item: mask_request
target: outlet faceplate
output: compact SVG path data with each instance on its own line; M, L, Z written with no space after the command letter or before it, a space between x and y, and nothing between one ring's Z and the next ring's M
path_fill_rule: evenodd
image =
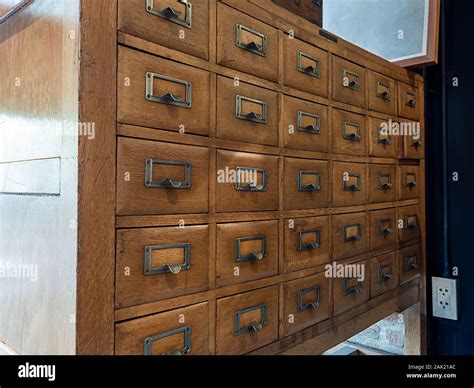
M452 279L436 277L432 277L432 290L433 312L433 316L447 319L456 320L458 319L457 287L458 279Z

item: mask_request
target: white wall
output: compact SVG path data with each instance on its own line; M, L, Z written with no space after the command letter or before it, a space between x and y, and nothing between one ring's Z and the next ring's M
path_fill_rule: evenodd
M3 353L15 352L21 354L73 354L75 350L76 266L77 168L78 133L66 130L77 123L78 77L78 36L79 0L37 0L0 26L0 225L0 349L2 341L11 351L3 349ZM0 11L19 1L0 0Z

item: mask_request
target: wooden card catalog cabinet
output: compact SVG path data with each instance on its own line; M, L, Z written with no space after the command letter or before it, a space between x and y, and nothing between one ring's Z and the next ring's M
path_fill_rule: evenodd
M297 349L304 340L316 341L323 334L328 348L341 340L327 335L343 324L348 337L357 332L346 329L357 316L359 328L367 326L391 312L414 305L425 298L419 284L425 274L424 209L424 110L422 78L333 36L269 0L107 0L81 3L79 122L96 122L97 140L79 140L78 309L77 352L83 354L278 354ZM416 140L393 130L392 122L405 127L420 122L422 130ZM362 279L344 274L344 267L353 264L364 270Z

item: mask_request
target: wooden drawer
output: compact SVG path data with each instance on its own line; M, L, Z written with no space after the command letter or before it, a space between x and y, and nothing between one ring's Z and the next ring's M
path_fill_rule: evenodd
M398 285L398 276L397 253L398 252L395 251L370 259L370 292L371 298L373 298L397 287Z
M366 261L352 262L344 262L344 269L349 276L352 271L352 275L360 274L361 277L354 276L340 277L333 278L334 301L334 315L336 315L367 302L370 297L370 274L369 261L365 260ZM354 267L351 269L346 265L356 265L359 267Z
M278 81L279 52L278 31L274 28L247 15L225 5L219 3L217 7L218 12L217 23L218 21L217 42L217 63L221 65L276 82Z
M369 105L369 109L391 115L397 115L397 89L395 81L392 79L369 70L368 72L369 88L369 95L368 99Z
M167 47L181 51L206 60L209 60L209 0L188 1L176 0L118 0L118 26L119 30L159 44ZM181 14L176 17L172 10Z
M396 165L370 164L369 167L369 199L370 203L389 202L396 201L397 197L397 192Z
M329 250L329 216L319 216L321 217L298 218L285 220L284 231L284 272L289 272L323 264L330 261Z
M397 242L398 227L397 220L397 213L395 208L371 211L370 212L370 222L369 241L370 251L394 246Z
M388 158L397 158L397 142L395 137L391 135L389 129L392 124L391 120L380 119L372 117L369 117L369 156L381 157Z
M366 164L358 163L333 162L333 206L349 206L362 204L366 204L366 191L367 187L366 182Z
M219 299L217 301L216 346L217 354L244 354L274 341L278 338L278 285Z
M290 1L292 0L271 0L276 4L301 17L306 19L312 23L322 27L322 20L323 16L322 7L322 1L306 0ZM278 11L273 14L278 15Z
M411 130L412 131L408 130L407 135L401 136L399 138L399 158L406 159L424 159L424 143L425 139L424 132L424 127L421 123L417 122L407 122L401 121L401 125L410 126Z
M217 285L220 287L232 284L241 283L277 274L278 272L278 220L270 221L245 222L222 224L217 224L217 247L216 270Z
M351 112L333 109L332 134L332 152L338 154L358 155L363 156L367 155L366 146L367 142L366 127L366 117L362 115L356 114Z
M242 82L235 86L234 80L229 78L218 76L217 81L217 137L225 139L278 146L278 94L272 91Z
M399 180L398 185L399 190L398 199L401 200L415 199L419 198L420 184L419 167L416 165L399 165L398 168L398 176Z
M284 95L283 100L282 122L283 124L283 142L285 147L289 148L306 150L324 152L328 152L329 131L328 118L328 110L327 106L314 103Z
M418 88L399 82L398 83L398 115L404 118L415 120L419 120L420 116L420 108L419 93Z
M115 355L181 355L185 354L194 355L204 355L209 354L209 309L207 301L199 304L173 310L121 323L115 324Z
M218 170L216 196L216 206L218 212L239 211L278 210L279 202L278 157L276 156L219 150L217 152L217 166Z
M335 215L332 216L332 238L333 260L336 260L358 255L368 251L368 236L369 232L367 219L367 215L364 211L359 213L355 213Z
M209 150L207 148L125 138L119 137L117 151L117 199L116 210L118 215L170 214L191 213L204 213L208 211Z
M185 132L207 135L209 130L210 122L210 74L206 71L153 56L119 46L118 56L118 102L117 113L119 122L135 125Z
M320 208L324 208L328 206L329 185L329 170L327 161L319 161L308 159L284 158L284 210L298 210Z
M405 283L419 276L420 276L421 259L420 244L414 244L409 246L402 248L398 251L399 278L401 284Z
M418 206L407 206L405 207L401 207L398 209L399 235L399 241L402 242L418 239L420 237L421 231L420 219Z
M295 38L291 39L285 36L284 41L284 85L310 93L319 95L324 97L328 97L328 53L322 50Z
M332 94L334 100L365 108L366 106L366 72L365 68L333 55L332 72Z
M173 227L117 230L116 290L115 299L118 308L155 301L208 290L209 256L209 233L207 224L199 226Z
M284 336L286 336L313 325L328 318L332 315L332 292L330 283L330 279L326 277L324 273L319 274L306 277L283 283L283 326Z

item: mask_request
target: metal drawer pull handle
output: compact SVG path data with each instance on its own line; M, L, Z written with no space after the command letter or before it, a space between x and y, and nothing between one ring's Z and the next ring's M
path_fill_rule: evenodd
M0 15L0 24L4 23L6 20L12 17L19 12L33 1L34 0L22 0L24 1L20 1L9 10L7 11L2 15Z
M389 134L385 133L384 134L381 132L386 130L381 127L378 130L378 144L380 144L385 145L383 146L390 145L392 142L392 138Z
M147 159L145 167L145 186L151 188L159 188L182 189L191 189L191 178L192 164L187 162L173 161L169 160L151 159ZM184 181L175 180L170 178L164 178L157 181L153 180L153 166L155 165L181 166L184 167Z
M417 215L408 215L410 216L405 216L404 220L404 224L406 229L415 229L417 225Z
M254 261L259 261L263 259L267 254L267 238L264 234L260 236L244 237L235 239L235 262ZM260 252L253 252L246 255L242 255L241 251L241 247L242 243L248 241L261 241L261 248Z
M391 178L391 174L388 174L380 173L378 174L377 175L377 189L380 190L390 190L392 187Z
M343 286L344 296L354 295L355 294L359 294L362 290L362 283L359 281L357 281L357 286L355 286L349 287L349 283L351 279L352 278L344 278Z
M187 108L192 108L192 86L190 82L173 78L156 73L148 72L146 74L146 100L148 101L170 105ZM178 95L168 92L164 94L159 96L154 94L154 83L155 79L160 80L167 82L183 85L185 97L184 98Z
M154 0L147 0L146 5L146 11L151 14L158 16L176 24L183 26L187 28L192 28L192 4L187 0L176 0L176 2L184 6L185 12L184 19L181 18L182 12L171 7L168 7L160 11L160 10L154 7Z
M417 183L416 178L416 174L414 173L404 173L404 186L407 187L412 188L416 187Z
M267 170L259 168L237 167L236 170L236 177L235 190L240 191L263 192L267 191ZM258 183L258 177L260 174L262 177L261 184Z
M348 88L355 91L360 91L360 76L357 74L353 72L347 71L349 70L344 70L342 83L344 87Z
M347 121L343 121L343 125L342 129L343 139L351 141L359 141L361 140L360 127L358 124L349 122Z
M415 138L412 136L410 140L410 145L416 148L421 147L422 145L421 137L419 136L416 138Z
M392 224L392 220L390 219L385 219L383 220L378 220L378 225L377 227L378 235L388 236L392 235L393 231L392 227L391 229Z
M344 241L345 243L350 242L355 242L360 240L361 238L361 225L359 224L351 224L353 225L348 225L344 226Z
M265 57L267 52L267 36L241 24L236 24L236 36L235 43L237 47L241 48L258 55ZM250 40L249 35L253 36L254 40Z
M298 113L298 130L300 131L309 133L314 134L320 134L320 130L321 120L320 115L308 113L300 111ZM307 124L308 118L312 120L314 120L314 124Z
M299 171L298 174L297 179L298 191L301 192L313 192L318 191L321 189L320 182L320 172ZM313 176L315 177L315 181L314 183L304 184L302 179L306 176Z
M319 227L315 229L299 229L297 233L297 251L314 250L320 248L320 236L321 232ZM306 234L315 234L315 240L307 243L303 242L303 235L305 235Z
M191 335L192 331L191 326L186 326L184 327L169 331L159 335L148 337L144 340L144 355L153 355L153 351L152 347L154 342L165 338L183 333L184 335L184 347L179 349L171 350L173 351L161 353L161 355L184 355L188 354L191 350L192 344L192 337Z
M379 266L377 280L380 284L388 281L394 278L393 272L393 268L392 263L391 263Z
M347 180L344 179L344 174L343 177L343 191L350 191L354 192L355 191L360 191L360 175L358 174L348 174L347 176ZM355 178L355 183L354 181Z
M412 254L414 255L410 255L405 258L405 269L406 271L410 271L418 269L418 259L416 254Z
M268 119L268 104L264 101L258 100L238 95L237 94L236 99L236 118L257 123L266 124ZM256 108L257 106L260 108L260 112L253 111L247 112L246 111L244 106L245 102L251 104L252 108Z
M376 91L377 98L378 97L384 99L382 100L389 101L391 98L390 87L380 82L377 82Z
M234 317L234 336L238 336L245 333L254 332L260 332L267 323L267 308L265 303L257 305L241 310L236 311ZM242 316L245 314L259 309L261 313L261 317L260 321L250 323L243 327L241 327Z
M412 108L416 107L416 103L417 103L415 94L411 92L405 92L404 97L404 102L405 106Z
M145 246L144 274L146 276L171 273L176 275L183 271L189 270L191 267L191 247L190 243L180 243L178 244L165 244L150 246ZM160 250L169 250L172 249L183 249L183 263L166 264L158 267L153 267L153 252Z
M320 78L320 61L316 58L310 55L304 53L300 51L298 51L297 56L297 71L304 73L313 77ZM305 66L303 63L305 59L315 63L313 64L315 65L309 65Z
M308 288L298 291L297 298L297 308L299 312L306 310L315 309L319 307L321 303L321 292L320 287L321 286L317 285L316 286ZM316 292L316 296L315 300L306 302L307 303L303 303L303 298L305 294Z

